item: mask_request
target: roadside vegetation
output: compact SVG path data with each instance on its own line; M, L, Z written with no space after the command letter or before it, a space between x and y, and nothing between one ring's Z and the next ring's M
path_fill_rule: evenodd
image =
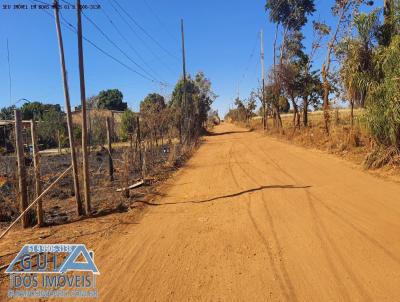
M138 112L129 107L121 91L117 89L105 90L87 99L90 180L93 208L92 215L128 209L132 203L126 190L123 195L116 193L116 189L126 187L141 178L151 179L150 184L166 178L190 156L198 144L200 137L207 132L208 128L219 123L218 112L211 110L211 105L217 96L212 92L211 82L202 71L192 76L186 76L186 94L184 95L184 81L180 78L169 97L154 92L150 93L140 102ZM24 121L37 120L38 143L41 151L40 168L42 182L45 188L64 169L69 166L70 159L66 115L59 104L45 104L41 102L31 102L27 101L19 107ZM18 214L18 187L15 151L15 133L13 124L15 105L0 109L0 143L1 147L0 162L0 222L10 223ZM74 192L72 175L68 175L65 179L61 181L43 201L46 224L63 223L77 219L74 209ZM34 173L30 127L24 127L23 131L29 200L35 199ZM73 113L73 131L79 162L82 162L81 141L81 107L77 106ZM112 150L108 152L107 119L111 122L111 136ZM109 156L112 151L112 177L108 169Z
M265 7L270 21L275 24L274 63L269 71L263 94L262 87L257 88L246 100L235 100L236 108L232 109L224 118L256 128L262 127L264 119L268 119L266 133L277 135L308 145L340 152L364 153L364 165L368 168L377 168L387 165L400 165L400 0L373 1L351 0L332 0L332 14L336 22L333 28L315 18L315 2L311 0L282 1L278 0L267 0ZM304 47L304 26L311 22L314 33L311 47ZM255 119L255 99L260 106L259 119ZM316 55L325 57L321 66L316 65ZM313 114L313 121L310 120L310 113L318 110L322 114ZM291 117L281 118L286 111L290 111ZM264 117L263 105L266 109Z

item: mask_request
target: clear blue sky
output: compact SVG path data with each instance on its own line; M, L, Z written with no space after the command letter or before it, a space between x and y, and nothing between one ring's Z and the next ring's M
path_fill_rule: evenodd
M101 10L85 10L86 14L131 58L159 80L174 84L181 74L180 17L185 20L186 53L188 73L193 74L201 69L211 79L215 93L219 96L213 107L224 115L240 89L240 97L246 97L253 88L257 87L261 74L258 33L263 27L265 34L266 69L271 66L272 60L273 25L269 23L264 8L265 1L233 0L229 1L213 0L194 1L174 0L119 0L120 4L167 52L162 49L148 37L122 13L125 19L129 21L134 32L123 21L110 4L109 0L97 0L114 23L151 69L147 67L113 27ZM21 98L48 103L64 103L54 19L39 10L5 10L2 5L20 3L31 5L33 2L27 0L19 1L0 0L0 107L8 106L10 102L6 41L8 37L10 50L12 85L12 103ZM162 87L138 76L104 55L89 44L84 43L86 87L87 97L97 94L101 89L118 88L123 92L125 101L136 111L140 102L149 92L158 92L164 95L169 95L173 87ZM72 106L80 104L76 35L63 26L64 41ZM144 73L103 37L95 27L83 18L84 35L105 50L134 69ZM331 24L330 8L334 0L316 1L317 11L313 17ZM61 11L64 17L76 26L76 12L72 9ZM305 29L306 45L311 42L311 29L309 24ZM316 65L320 66L324 51L317 56ZM81 1L85 4L96 4L96 0ZM54 14L50 8L49 13Z

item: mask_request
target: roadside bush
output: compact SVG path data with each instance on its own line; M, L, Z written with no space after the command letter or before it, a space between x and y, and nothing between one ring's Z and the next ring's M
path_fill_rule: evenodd
M377 56L377 60L382 63L379 67L379 71L384 74L382 81L373 86L369 95L368 99L366 119L368 128L378 143L387 146L392 146L400 151L400 36L395 36L392 41L389 47L380 50L380 52Z

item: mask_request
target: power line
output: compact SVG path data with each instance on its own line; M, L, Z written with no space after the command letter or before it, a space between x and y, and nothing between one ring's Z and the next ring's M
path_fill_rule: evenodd
M246 64L246 67L239 82L239 87L243 82L243 81L246 77L250 67L251 61L253 59L255 52L257 44L259 38L259 34L257 32L257 35L251 52Z
M131 16L127 11L127 10L122 7L117 1L113 0L107 0L110 2L114 2L127 16L139 29L161 49L166 53L175 59L179 60L179 59L164 47L153 37Z
M105 11L106 10L101 10L111 24L121 37L127 44L130 48L131 50L135 52L135 53L146 67L155 74L157 74L157 73L143 58L140 54L132 45L129 41L122 33L115 24L112 19ZM96 0L94 1L99 5L100 5L98 1Z
M165 24L154 10L150 5L147 0L143 0L143 1L149 10L154 16L155 18L163 29L172 39L176 40L177 43L179 43L178 39L168 30L166 25Z
M174 73L170 67L158 56L146 42L136 31L132 26L121 13L117 7L109 0L108 1L109 3L118 15L123 22L125 23L132 32L146 47L153 56L159 61L172 73Z
M130 61L146 74L152 81L161 83L163 82L159 81L153 76L148 72L140 65L136 62L122 49L99 27L94 21L83 12L82 13L82 14L106 39L109 43L110 43L116 48ZM66 4L73 5L67 1L63 0L60 0Z
M95 43L83 36L83 39L87 42L105 55L112 59L123 66L142 77L152 82L156 82L154 80L139 72L133 69L129 66L113 56L95 44ZM64 22L70 27L69 29L73 32L77 34L77 30L75 26L68 22L62 14L60 14L63 21Z
M109 58L116 62L130 71L136 74L149 81L153 82L155 81L151 79L134 69L109 53L84 36L83 35L83 39L92 46ZM77 29L70 23L65 18L61 13L60 15L62 19L62 23L65 25L68 25L67 29L76 34L77 34ZM54 19L54 16L45 10L40 10L42 11L53 19ZM31 2L36 2L48 5L50 4L37 0L31 0ZM166 83L160 83L161 85L168 86Z
M123 50L110 38L106 35L104 31L92 20L86 15L87 14L82 13L85 18L105 37L107 41L108 41L116 48L130 61L140 69L152 79L152 80L157 81L154 77L150 74L141 66L136 62Z

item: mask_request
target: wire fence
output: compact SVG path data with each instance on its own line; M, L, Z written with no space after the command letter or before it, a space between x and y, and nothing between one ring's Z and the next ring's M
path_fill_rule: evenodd
M140 139L134 135L130 141L121 141L117 134L113 133L112 155L113 169L113 181L110 181L108 163L110 154L105 144L97 144L93 143L90 147L89 160L89 169L92 206L91 215L100 215L117 211L126 210L135 199L135 195L126 198L130 195L117 193L116 189L127 187L143 177L143 169L145 169L146 177L150 180L155 180L169 169L173 169L186 152L180 143L178 138L158 139L145 135ZM21 212L19 205L19 195L17 167L17 157L15 153L16 142L13 127L8 127L6 137L2 136L2 142L7 141L7 148L4 147L0 156L0 227L9 225ZM73 178L72 173L68 173L64 178L60 180L42 200L45 225L62 224L79 219L76 208ZM72 164L67 141L62 148L40 151L40 181L42 189L46 189L59 175ZM26 181L28 200L28 204L36 198L35 183L35 172L32 155L32 144L29 127L24 127L23 131L24 147L24 163L27 174ZM76 147L79 179L82 180L82 153L78 142ZM31 226L37 223L34 207L27 215Z

